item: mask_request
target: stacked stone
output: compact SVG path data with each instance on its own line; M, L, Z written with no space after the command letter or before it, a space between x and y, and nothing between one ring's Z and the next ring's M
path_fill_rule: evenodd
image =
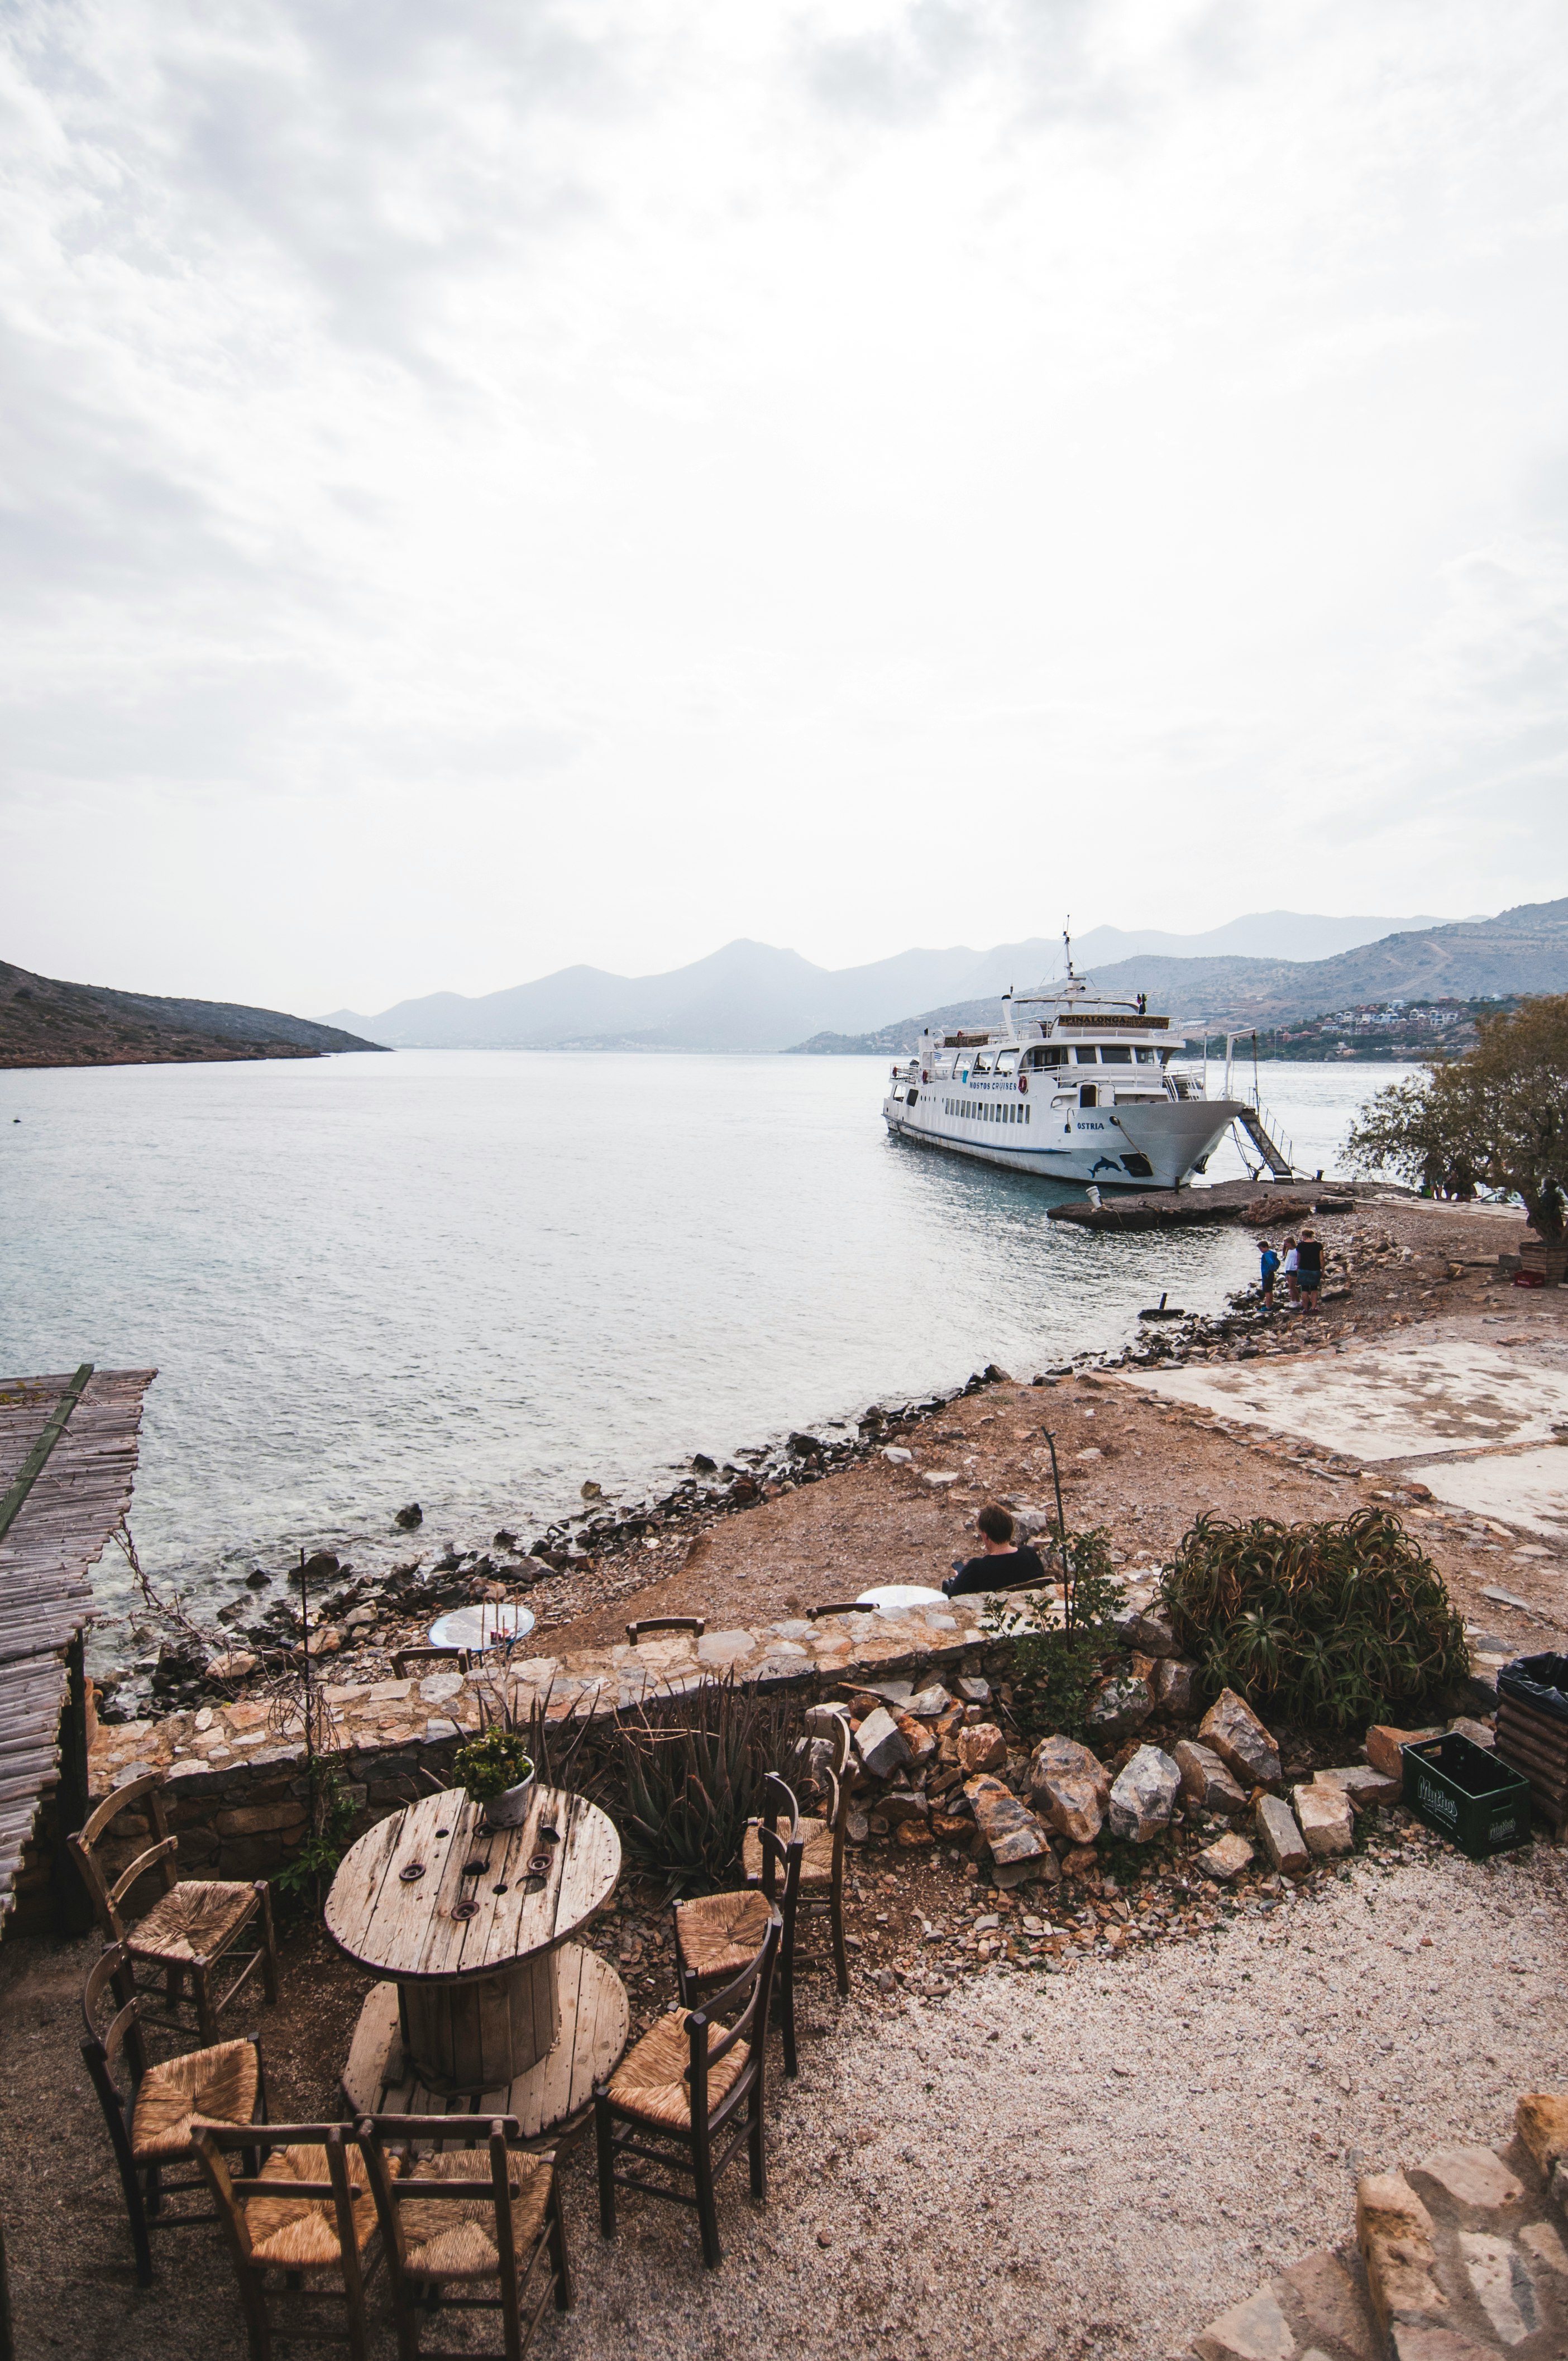
M1356 2185L1355 2246L1312 2255L1212 2322L1192 2344L1201 2361L1558 2361L1568 2347L1568 2094L1533 2092L1519 2099L1513 2141L1506 2147L1453 2147L1403 2169L1364 2176Z

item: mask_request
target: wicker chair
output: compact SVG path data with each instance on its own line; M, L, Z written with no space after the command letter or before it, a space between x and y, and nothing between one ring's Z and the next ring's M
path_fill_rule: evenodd
M367 2361L365 2284L369 2273L366 2252L378 2221L367 2167L355 2133L340 2123L271 2125L247 2133L204 2123L194 2127L192 2143L212 2194L237 2278L250 2361L272 2361L273 2307L295 2315L278 2324L292 2342L341 2343L345 2333L352 2361ZM237 2151L258 2151L267 2155L259 2171L234 2172L228 2159ZM323 2323L314 2308L323 2303L333 2308Z
M608 2082L596 2083L594 2096L601 2228L607 2239L615 2236L618 2185L696 2210L705 2264L713 2268L722 2260L715 2201L716 2183L742 2144L749 2148L751 2197L762 2202L767 2196L763 2121L767 2013L782 1922L773 1915L762 1945L738 1978L699 2010L679 2009L662 2017L629 2051ZM668 2180L621 2168L633 2157L663 2170ZM718 2020L734 2012L727 2029Z
M169 2010L194 2007L197 2032L206 2045L218 2041L220 2015L259 1965L268 2004L277 2000L276 1960L268 1882L181 1881L173 1863L179 1839L170 1834L162 1796L163 1774L155 1771L126 1783L94 1809L81 1829L68 1838L107 1942L123 1944L134 1966L153 1968L155 1975L136 1987L151 1993L160 1980ZM136 1856L112 1885L106 1881L94 1848L118 1814L145 1802L155 1841ZM165 1889L150 1912L128 1926L119 1905L140 1877L156 1868ZM225 1991L214 1996L214 1973L248 1931L254 1946ZM172 2014L142 2021L189 2035L190 2026ZM182 1987L190 1978L190 1998Z
M781 1933L775 1973L783 2030L785 2075L792 2079L798 2073L794 2004L794 1973L796 1913L803 1854L800 1817L794 1794L783 1781L769 1773L762 1784L767 1817L748 1827L746 1842L754 1846L759 1866L759 1881L740 1890L700 1896L674 1905L673 1913L674 1955L679 1998L684 2007L696 2006L704 1990L728 1982L743 1969L765 1937L771 1916L780 1916ZM789 1834L781 1838L776 1823L783 1813L788 1816Z
M848 1716L838 1715L831 1763L825 1775L826 1816L799 1817L798 1826L803 1846L795 1920L795 1949L791 1970L828 1964L829 1950L839 1995L847 1996L850 1988L844 1919L844 1877L846 1830L851 1798L849 1773L851 1738ZM742 1866L747 1883L754 1888L763 1883L762 1848L759 1830L749 1828L743 1842Z
M169 2178L170 2168L195 2162L191 2139L193 2118L211 2118L239 2127L266 2117L265 2084L258 2040L254 2036L149 2064L142 2035L142 2001L131 1989L131 1966L124 1946L115 1944L105 1950L87 1976L82 1999L85 2031L81 2051L103 2108L123 2187L137 2277L144 2287L153 2279L149 2231L213 2221L212 2211L165 2213L165 2200L205 2186L199 2169L184 2179ZM99 2029L106 1992L115 2004L110 2022Z
M517 2119L427 2115L364 2118L357 2127L380 2222L382 2248L388 2260L400 2361L421 2361L420 2315L442 2309L500 2312L504 2361L521 2361L551 2298L559 2312L570 2309L572 2290L559 2190L553 2156L525 2153ZM399 2178L396 2145L455 2142L419 2156ZM461 2361L481 2349L465 2343L462 2356L425 2348L422 2361ZM494 2295L472 2291L493 2280L499 2290ZM451 2294L454 2282L470 2291Z

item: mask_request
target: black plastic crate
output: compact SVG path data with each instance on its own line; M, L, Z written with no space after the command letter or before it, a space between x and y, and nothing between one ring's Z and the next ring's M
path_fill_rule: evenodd
M1450 1838L1473 1858L1480 1858L1527 1841L1530 1835L1531 1791L1527 1779L1461 1732L1451 1732L1436 1739L1405 1745L1400 1749L1404 1763L1403 1800L1429 1827Z

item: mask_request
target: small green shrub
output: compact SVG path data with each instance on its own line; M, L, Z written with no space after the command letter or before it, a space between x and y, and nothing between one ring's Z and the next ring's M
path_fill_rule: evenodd
M534 1767L525 1738L518 1731L491 1723L457 1750L453 1763L453 1784L465 1788L476 1801L488 1803L529 1777Z
M1439 1692L1465 1676L1469 1662L1462 1617L1453 1608L1436 1568L1393 1514L1369 1506L1341 1521L1288 1525L1266 1518L1239 1524L1201 1515L1187 1533L1161 1585L1181 1653L1196 1660L1208 1696L1231 1686L1258 1710L1343 1729Z
M1118 1649L1114 1620L1122 1598L1113 1577L1110 1536L1101 1528L1067 1539L1063 1623L1040 1624L1029 1605L999 1603L988 1617L985 1628L1012 1642L1014 1719L1026 1737L1055 1732L1081 1739L1089 1705L1100 1680L1105 1659Z
M323 1882L329 1884L343 1858L356 1813L356 1806L345 1784L335 1754L313 1754L309 1769L310 1814L308 1833L298 1853L271 1878L272 1894L285 1917L300 1912L309 1901L320 1905Z

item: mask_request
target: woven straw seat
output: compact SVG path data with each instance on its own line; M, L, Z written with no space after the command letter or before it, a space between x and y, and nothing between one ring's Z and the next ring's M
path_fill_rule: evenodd
M187 1962L216 1956L258 1904L255 1884L213 1881L181 1881L166 1893L126 1937L126 1947L134 1958L164 1961Z
M330 2177L326 2148L319 2146L289 2146L271 2154L260 2175L262 2182L278 2184L278 2195L248 2195L242 2205L254 2263L294 2269L341 2267L342 2255L334 2210L330 2200L295 2199L286 2194L290 2181L324 2184ZM376 2226L377 2215L371 2193L361 2170L352 2198L352 2219L356 2246L362 2250Z
M236 2125L249 2124L254 2117L259 2081L258 2051L250 2040L240 2039L151 2065L137 2089L131 2131L132 2154L138 2166L188 2156L193 2119Z
M666 2015L630 2050L608 2085L609 2099L619 2108L647 2122L684 2131L691 2125L689 2082L685 2079L690 2063L690 2038L685 2031L688 2012L683 2009ZM739 2041L708 2070L707 2090L709 2110L717 2108L745 2066L750 2053L747 2042Z
M834 1833L830 1821L802 1817L796 1823L803 1845L799 1879L801 1888L829 1887L832 1882ZM748 1826L743 1840L742 1861L744 1874L749 1882L760 1882L762 1871L762 1851L760 1833L754 1826Z
M493 2278L499 2273L495 2201L490 2195L468 2199L404 2200L400 2215L406 2245L403 2270L411 2277L438 2281ZM513 2152L508 2158L514 2254L528 2255L544 2224L553 2171L552 2163ZM415 2164L410 2184L440 2180L475 2180L488 2178L488 2161L486 2152L458 2149L428 2156Z
M742 1891L700 1896L679 1905L674 1914L675 1939L685 1973L701 1980L733 1977L747 1966L766 1937L772 1905L760 1891Z

